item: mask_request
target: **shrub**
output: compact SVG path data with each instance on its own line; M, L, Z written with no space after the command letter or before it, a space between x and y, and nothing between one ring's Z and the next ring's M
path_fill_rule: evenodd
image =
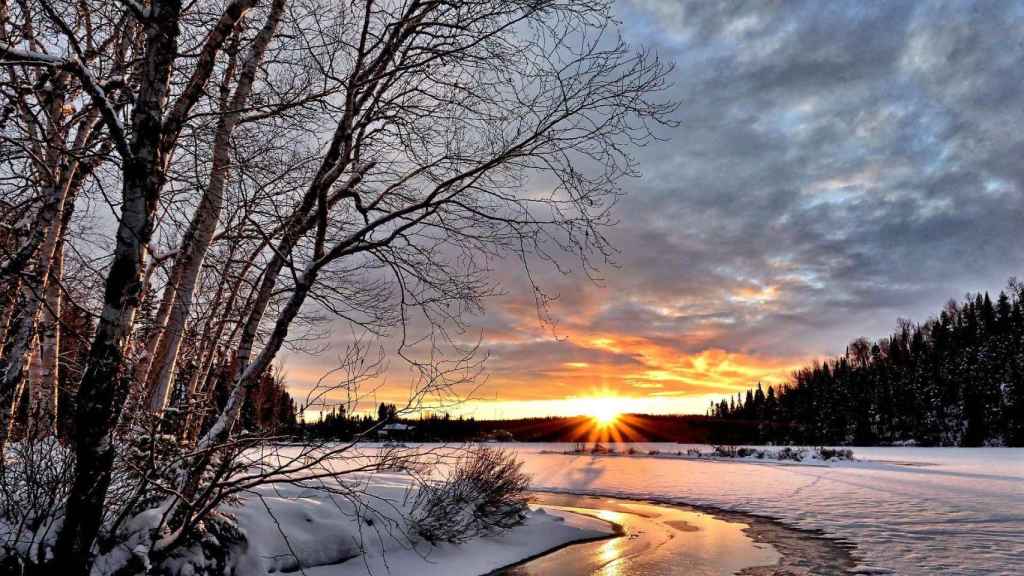
M737 449L735 446L723 445L714 445L712 454L715 456L734 458L737 456Z
M694 457L699 458L702 456L702 452L697 448L688 448L686 451L686 455Z
M799 462L803 460L806 454L806 450L802 449L795 449L791 447L784 447L777 452L776 457L779 460L790 460Z
M0 565L0 573L22 574L26 568L45 560L52 552L52 543L63 514L63 503L71 488L73 456L70 450L63 446L53 437L39 439L27 438L18 442L11 442L4 448L0 470L0 555L6 565Z
M638 453L637 449L634 447L630 446L627 450L627 454L632 455L634 455Z
M469 451L456 461L444 479L434 482L425 482L419 489L412 507L412 531L433 545L440 542L461 543L479 536L495 535L522 523L526 516L529 477L521 470L522 464L515 457L514 453L487 447L478 447Z
M818 456L823 460L853 460L853 451L850 449L834 449L821 447L817 449Z

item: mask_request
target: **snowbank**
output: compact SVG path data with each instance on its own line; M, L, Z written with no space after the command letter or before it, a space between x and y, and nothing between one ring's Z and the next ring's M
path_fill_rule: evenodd
M477 538L460 545L444 544L433 546L414 537L407 528L405 519L413 500L408 476L401 473L377 473L360 478L360 498L349 498L342 494L287 485L268 486L250 494L241 505L228 510L237 520L245 536L245 549L235 553L232 563L236 575L257 576L302 570L307 575L337 576L375 574L457 575L476 576L573 542L603 537L612 533L611 527L604 522L569 513L533 509L523 525L497 536Z
M336 566L326 566L304 570L308 576L364 576L368 574L385 574L425 576L477 576L575 542L610 536L614 533L611 525L599 520L558 510L532 509L525 524L515 528L500 536L480 538L458 546L447 544L432 546L422 544L415 547L391 547L382 553L378 550L368 549L365 555Z

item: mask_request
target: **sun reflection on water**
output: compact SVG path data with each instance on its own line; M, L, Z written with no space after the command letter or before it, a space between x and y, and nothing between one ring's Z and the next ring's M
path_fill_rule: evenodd
M598 551L598 555L602 566L598 574L605 576L626 576L622 571L624 554L623 546L624 547L625 538L620 537L607 540ZM598 518L621 526L624 522L624 514L610 510L600 510L596 515Z
M541 576L665 576L677 574L689 576L715 576L735 573L747 567L773 565L780 557L773 547L753 543L744 530L747 524L724 520L701 511L612 498L563 495L544 495L537 498L550 506L596 518L619 526L625 532L622 536L569 548L526 565L520 575Z

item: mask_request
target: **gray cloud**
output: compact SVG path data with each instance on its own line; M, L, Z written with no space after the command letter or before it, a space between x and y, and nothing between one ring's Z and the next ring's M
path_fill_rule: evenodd
M681 2L677 0L633 0L618 5L628 42L650 44L677 62L673 96L682 102L679 127L664 134L670 141L638 152L645 177L625 183L629 193L618 209L622 224L612 232L619 268L606 271L607 286L564 292L560 313L582 330L621 331L673 344L684 354L709 346L768 355L808 355L838 352L848 340L860 335L882 336L900 316L923 320L949 298L974 290L999 290L1007 278L1024 270L1019 240L1024 224L1024 100L1020 91L1024 83L1024 14L1019 3L961 3ZM775 286L776 298L762 303L742 301L737 292ZM572 316L580 307L581 291L597 312L584 322ZM693 336L708 325L716 328L714 337Z
M620 223L609 235L620 252L598 286L582 277L532 271L547 291L561 296L551 309L563 341L538 326L530 290L515 263L494 263L507 296L495 298L475 324L492 355L491 374L504 383L500 397L571 394L580 381L565 376L567 362L607 366L610 373L631 374L649 367L685 371L686 357L714 348L737 354L736 360L787 370L782 360L837 353L855 336L883 337L901 316L923 321L948 299L971 291L1000 289L1009 276L1024 273L1024 96L1024 4L1015 2L716 2L669 0L619 0L618 9L627 42L650 45L677 63L671 96L681 102L678 127L660 134L669 140L635 151L645 176L623 183L628 194L616 209ZM612 351L593 344L592 339L611 334L623 335L627 347ZM658 393L677 393L671 380ZM640 343L658 350L646 357ZM721 373L733 374L734 366L724 364Z

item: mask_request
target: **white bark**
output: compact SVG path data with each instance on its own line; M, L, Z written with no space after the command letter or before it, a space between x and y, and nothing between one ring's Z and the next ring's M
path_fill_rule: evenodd
M156 352L170 315L177 293L177 289L183 270L180 266L172 266L161 300L153 321L153 332L147 340L144 352L136 361L134 373L134 380L141 392L146 390L144 384L148 379L149 373L153 365ZM144 285L148 288L151 275L157 265L155 261L147 270Z
M37 251L28 278L20 283L17 300L17 314L8 335L10 341L5 348L5 354L0 363L0 447L6 441L14 421L13 417L25 382L25 374L32 361L33 344L36 340L38 323L43 310L52 265L62 226L61 218L71 183L70 175L57 186L51 187L48 200L40 210L34 224L45 231L44 239Z
M267 47L275 35L285 8L285 0L275 0L265 23L255 39L243 62L238 84L225 112L219 118L215 138L211 171L208 184L175 260L175 268L181 267L180 281L174 290L173 303L147 378L147 388L150 392L149 409L154 412L162 411L168 402L180 344L201 267L217 225L223 204L223 196L228 177L231 154L231 137L243 109L247 106L253 83Z
M35 369L30 380L29 401L29 433L35 437L44 437L56 433L56 408L59 378L60 330L60 315L62 303L63 259L63 245L59 242L54 252L50 272L45 291L45 301L38 329L38 354L33 363Z

